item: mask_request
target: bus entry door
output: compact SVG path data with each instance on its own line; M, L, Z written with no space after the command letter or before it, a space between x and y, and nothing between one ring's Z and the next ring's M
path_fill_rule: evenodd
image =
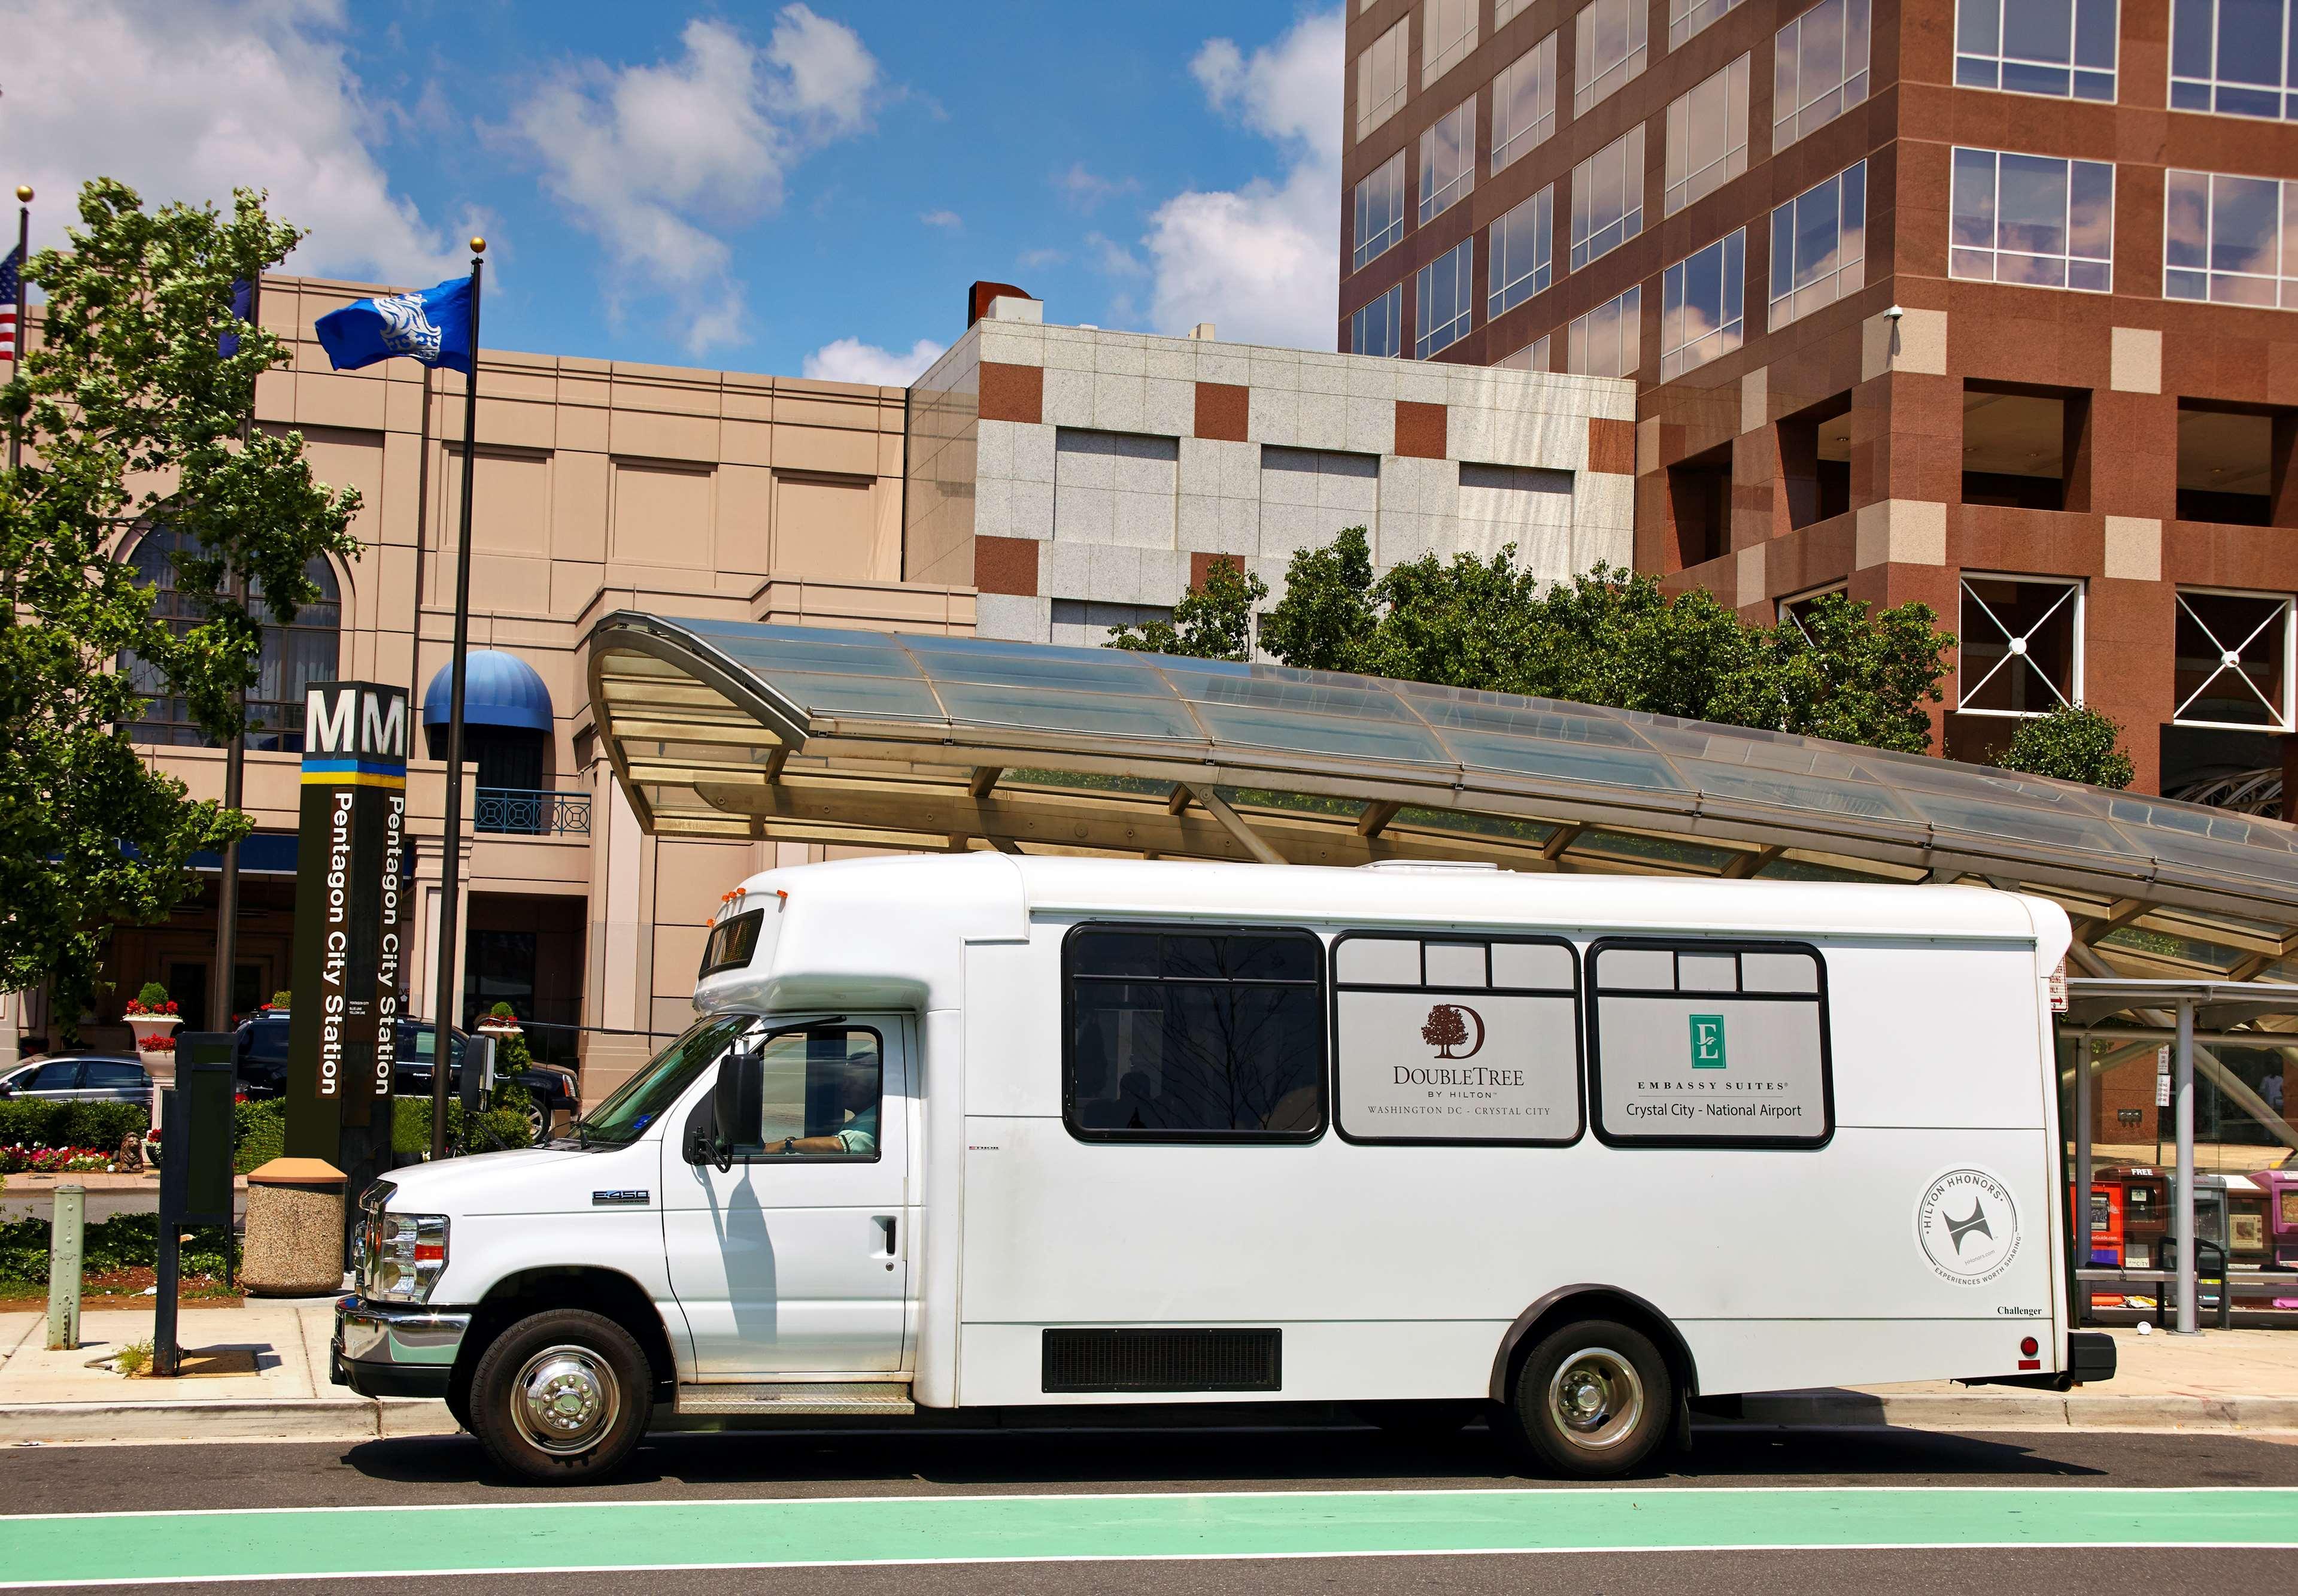
M665 1140L665 1233L670 1283L689 1326L699 1380L738 1381L787 1375L880 1373L902 1368L910 1252L906 1196L910 1083L905 1019L889 1015L880 1021L843 1021L773 1039L765 1046L763 1123L743 1129L729 1170L685 1162L681 1137Z

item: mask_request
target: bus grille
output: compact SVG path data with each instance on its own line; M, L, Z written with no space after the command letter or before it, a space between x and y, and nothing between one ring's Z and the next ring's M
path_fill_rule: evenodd
M1281 1333L1278 1329L1069 1328L1045 1330L1042 1344L1043 1390L1048 1393L1165 1392L1276 1392L1281 1389Z

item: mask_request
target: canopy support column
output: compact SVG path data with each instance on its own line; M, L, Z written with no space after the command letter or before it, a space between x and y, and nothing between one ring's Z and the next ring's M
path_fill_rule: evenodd
M2195 1216L2194 1121L2194 1002L2182 998L2177 1005L2173 1086L2176 1144L2176 1195L2174 1204L2174 1231L2179 1250L2176 1334L2198 1334L2198 1274L2195 1250Z

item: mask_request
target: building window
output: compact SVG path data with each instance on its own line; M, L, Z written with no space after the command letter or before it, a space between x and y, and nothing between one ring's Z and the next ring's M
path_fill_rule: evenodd
M1400 110L1405 102L1407 54L1409 18L1401 20L1358 57L1356 137L1360 140Z
M1400 356L1402 347L1401 307L1402 285L1395 285L1352 313L1351 319L1351 351L1360 354L1390 357Z
M2298 309L2298 236L2286 247L2284 239L2298 232L2298 183L2253 177L2170 170L2166 177L2164 297Z
M1492 223L1488 251L1488 319L1494 318L1549 288L1552 275L1552 217L1553 186L1551 183Z
M1322 947L1315 936L1304 930L1223 930L1209 927L1079 926L1064 940L1062 956L1067 1015L1064 1056L1064 1115L1071 1133L1085 1140L1311 1141L1325 1125L1325 1014Z
M1493 81L1491 169L1494 174L1550 137L1555 128L1558 35L1552 32L1498 75Z
M1574 23L1576 71L1573 111L1575 119L1642 72L1647 60L1648 0L1593 0L1578 10Z
M1532 0L1495 0L1494 10L1494 29L1496 33L1531 5Z
M1404 152L1401 150L1356 186L1354 192L1354 244L1352 269L1359 269L1401 240L1404 209Z
M1641 285L1575 319L1568 327L1567 369L1575 374L1614 377L1635 377L1640 368Z
M2118 0L1960 0L1957 21L1955 80L1958 87L2111 102L2116 95Z
M1579 269L1638 235L1641 231L1644 136L1644 126L1641 122L1574 169L1572 181L1571 269Z
M1472 52L1477 39L1477 16L1481 0L1425 0L1423 10L1423 88L1430 87Z
M2292 731L2293 600L2288 596L2180 589L2177 594L2174 723L2181 725L2286 732Z
M2104 293L2112 288L2113 168L2106 163L1956 147L1953 152L1951 277Z
M1961 581L1957 710L1972 715L2031 718L2082 701L2082 591L2080 583L2057 578L1966 575Z
M1776 152L1837 118L1868 97L1870 0L1823 0L1778 31L1775 39L1773 152Z
M1418 221L1425 225L1472 191L1476 172L1475 143L1476 98L1472 97L1424 130L1420 141Z
M1768 327L1776 330L1864 286L1864 164L1863 161L1773 210L1772 218L1771 281Z
M1779 600L1776 608L1776 623L1781 627L1791 626L1808 642L1814 641L1811 629L1813 613L1820 600L1831 595L1847 595L1847 583L1839 582Z
M1561 939L1442 939L1346 933L1333 947L1337 1129L1349 1141L1569 1145L1581 1132L1577 974L1573 947Z
M2170 109L2280 120L2298 120L2298 21L2291 14L2298 0L2172 0L2170 103Z
M1545 373L1552 369L1550 356L1550 336L1544 335L1499 360L1496 365L1504 368Z
M1416 343L1416 357L1424 360L1467 335L1473 324L1473 236L1418 271L1417 281L1418 333Z
M326 558L314 556L306 563L305 575L319 590L319 599L298 610L293 622L282 626L263 605L260 578L250 579L248 599L263 632L257 681L246 698L247 747L262 751L302 751L306 688L312 682L334 680L339 675L340 586ZM143 534L128 558L137 584L154 588L153 614L179 637L188 633L203 619L198 606L178 590L173 553L197 550L195 542L172 527L160 526ZM158 669L129 657L124 660L138 693L150 699L142 718L128 728L129 740L139 743L203 747L206 741L186 699L167 697L165 678Z
M1740 347L1743 337L1745 228L1666 269L1663 280L1662 355L1659 380L1667 381Z
M1666 121L1665 214L1673 214L1746 171L1748 153L1748 88L1750 56L1744 54L1669 104Z
M1668 46L1671 50L1678 48L1688 39L1741 4L1741 0L1670 0L1670 12Z
M1176 437L1057 426L1054 440L1054 525L1057 535L1136 547L1173 548L1178 517L1178 441Z
M1589 1062L1597 1135L1607 1143L1670 1145L1816 1146L1829 1140L1833 1124L1827 997L1821 955L1807 945L1790 942L1670 941L1624 938L1599 940L1587 955L1592 1003Z

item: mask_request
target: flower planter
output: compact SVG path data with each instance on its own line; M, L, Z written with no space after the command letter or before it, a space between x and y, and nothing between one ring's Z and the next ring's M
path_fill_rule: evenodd
M122 1016L134 1035L139 1055L153 1079L156 1088L172 1084L174 1075L175 1045L173 1034L181 1022L175 1015L142 1015L131 1013Z

